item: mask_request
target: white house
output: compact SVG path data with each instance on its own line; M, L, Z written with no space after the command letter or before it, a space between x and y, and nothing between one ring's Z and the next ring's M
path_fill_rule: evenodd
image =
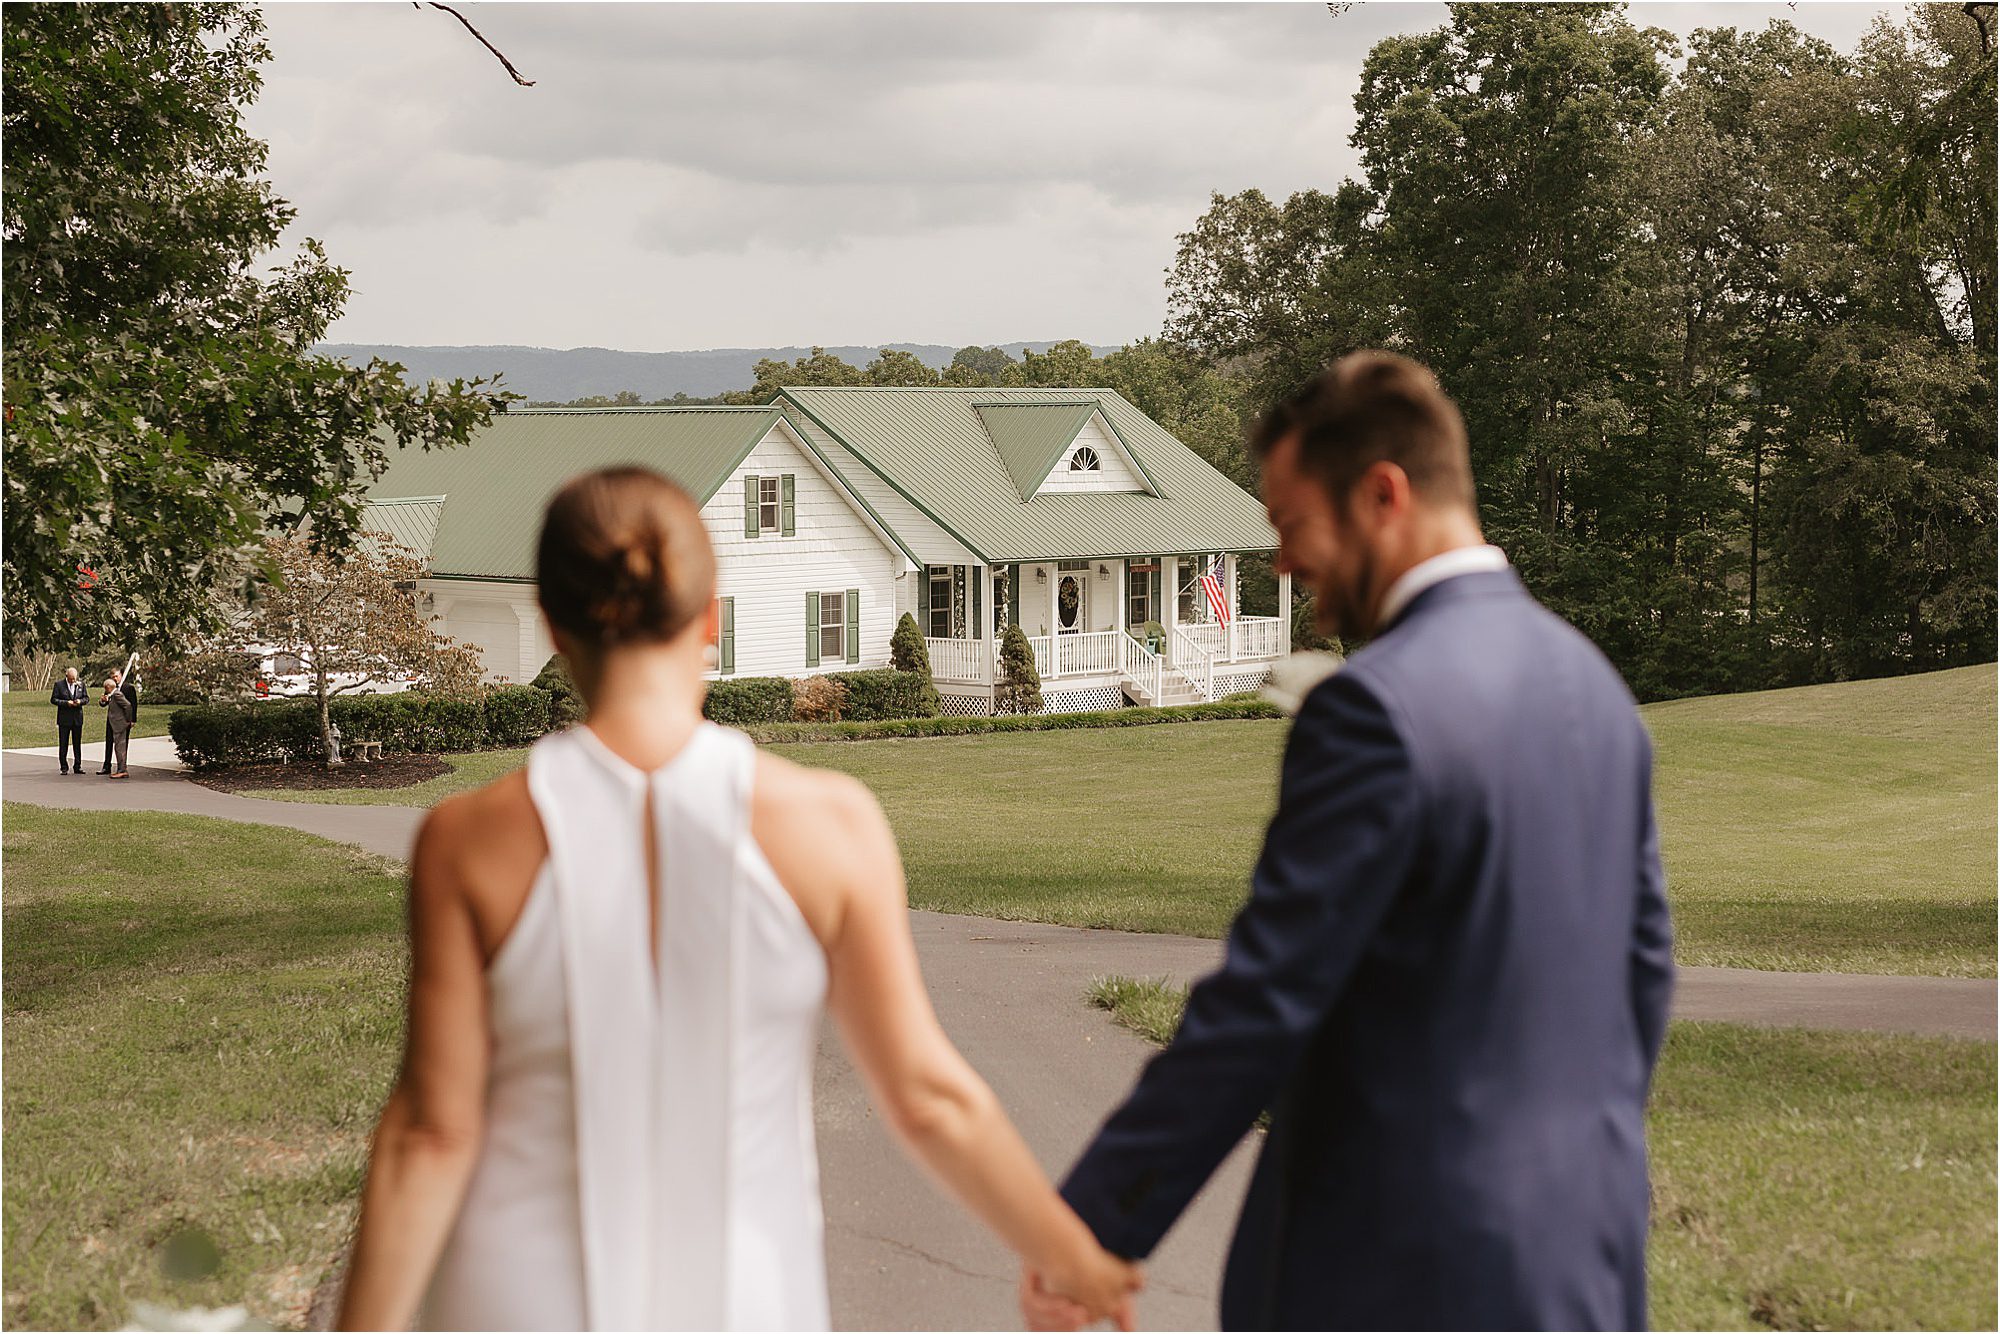
M431 573L421 586L448 633L479 646L492 679L530 680L553 650L535 602L532 560L542 507L567 478L597 467L639 462L673 477L698 500L719 560L720 676L791 676L887 665L893 624L908 611L924 630L941 698L948 713L990 713L1000 630L1018 623L1032 640L1050 711L1207 699L1259 684L1289 647L1290 583L1281 575L1278 615L1216 621L1195 581L1214 566L1234 609L1239 554L1274 551L1277 539L1258 502L1110 389L785 388L766 406L510 411L459 450L399 453L372 491L366 522L420 552ZM1134 632L1151 621L1163 627L1157 654Z

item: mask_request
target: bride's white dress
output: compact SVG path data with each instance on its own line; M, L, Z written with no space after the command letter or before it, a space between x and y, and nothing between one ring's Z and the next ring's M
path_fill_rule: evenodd
M550 853L487 975L493 1045L484 1143L471 1185L419 1317L424 1327L460 1329L826 1329L829 1322L811 1092L812 1063L827 980L824 953L748 830L754 747L743 735L704 723L669 765L649 775L619 759L581 725L540 741L528 757L529 785ZM657 973L648 952L644 823L649 788L660 853Z

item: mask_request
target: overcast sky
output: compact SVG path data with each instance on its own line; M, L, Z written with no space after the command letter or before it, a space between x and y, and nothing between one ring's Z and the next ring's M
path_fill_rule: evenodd
M266 10L274 55L249 127L270 143L270 178L300 212L293 236L317 236L353 275L355 293L332 339L368 343L599 346L645 351L798 344L975 343L1072 337L1114 345L1158 331L1174 244L1216 191L1328 189L1358 169L1347 140L1362 59L1380 37L1441 25L1443 4L1361 3L1335 18L1319 0L1269 5L468 3L457 6L537 85L522 89L448 14L400 3L272 4ZM1633 4L1633 19L1683 34L1702 26L1758 27L1779 16L1848 50L1886 5L1802 1L1798 4Z

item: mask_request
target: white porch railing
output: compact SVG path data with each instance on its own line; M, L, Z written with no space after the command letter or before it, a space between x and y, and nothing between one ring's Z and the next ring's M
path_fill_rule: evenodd
M1147 698L1157 704L1162 697L1166 670L1164 660L1141 642L1127 634L1120 636L1120 669L1122 676L1146 694Z
M1037 669L1042 678L1085 675L1108 675L1119 671L1120 657L1118 641L1127 637L1120 631L1104 631L1029 638L1036 657Z
M1212 701L1216 698L1214 680L1214 655L1190 637L1186 627L1177 627L1174 632L1173 656L1174 666L1201 694L1203 699Z
M1191 642L1213 657L1227 661L1282 657L1284 650L1283 620L1275 617L1238 617L1231 628L1203 622L1183 623L1178 628Z
M925 642L934 680L963 683L990 684L993 680L993 640L927 638Z

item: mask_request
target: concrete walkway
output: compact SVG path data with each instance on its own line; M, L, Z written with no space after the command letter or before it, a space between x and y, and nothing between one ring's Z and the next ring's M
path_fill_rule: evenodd
M1112 974L1191 980L1215 966L1221 942L913 912L912 925L934 1005L947 1031L990 1082L1051 1174L1068 1165L1135 1078L1152 1048L1081 1002L1091 978ZM1003 1249L935 1190L890 1142L842 1048L829 1031L821 1043L816 1094L834 1314L840 1328L1017 1328L1012 1296L1015 1267ZM1681 1018L1995 1038L1996 981L1685 968L1681 970L1675 1013ZM405 857L421 810L252 800L208 790L165 770L134 769L131 781L58 777L50 759L8 752L0 769L0 793L6 800L85 809L150 809L275 824L358 844L388 857ZM1166 1329L1214 1328L1221 1261L1247 1179L1251 1145L1247 1142L1226 1164L1153 1258L1141 1324Z

